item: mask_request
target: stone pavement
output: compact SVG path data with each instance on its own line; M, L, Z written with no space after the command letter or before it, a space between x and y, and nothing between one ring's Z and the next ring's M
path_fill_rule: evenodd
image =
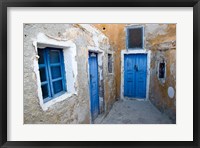
M111 110L107 115L105 118L99 119L95 120L95 124L172 124L171 120L164 114L160 112L157 108L150 103L150 101L146 101L130 100L121 100L116 102L115 102Z

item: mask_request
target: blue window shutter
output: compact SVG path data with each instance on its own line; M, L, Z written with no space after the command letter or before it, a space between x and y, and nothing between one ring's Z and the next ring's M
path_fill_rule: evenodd
M38 49L38 54L43 57L39 60L39 65L41 70L40 74L41 82L42 85L41 85L43 96L44 102L46 102L52 99L66 91L66 82L65 77L64 62L63 53L62 49L52 48L47 48L39 50Z
M39 70L40 74L41 86L43 97L44 100L50 98L51 96L49 81L48 76L49 78L49 75L47 66L46 53L45 55L46 51L45 49L39 49L38 52L40 58L39 59Z

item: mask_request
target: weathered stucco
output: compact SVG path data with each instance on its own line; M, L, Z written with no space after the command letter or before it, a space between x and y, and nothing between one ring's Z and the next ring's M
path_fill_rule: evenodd
M158 107L162 112L164 112L169 115L169 116L172 120L174 123L176 120L176 53L175 46L174 48L162 50L162 48L159 49L162 51L156 51L158 52L153 51L152 54L151 73L151 80L150 95L150 99L154 105ZM160 80L158 77L158 63L163 61L164 60L166 64L166 76L165 81ZM175 93L173 96L173 98L171 98L168 92L168 90L171 86L173 88Z
M114 67L115 71L116 91L116 95L119 99L120 95L121 75L121 51L126 49L126 27L129 26L140 26L140 25L144 26L144 50L151 50L151 59L150 74L149 97L150 101L163 112L167 114L173 121L175 124L176 116L176 24L93 24L100 30L109 38L110 44L112 48L115 53L114 55L115 61ZM163 62L163 59L166 63L166 76L165 80L160 80L158 77L158 66L159 62ZM170 98L168 92L169 87L173 88L175 93L173 98Z
M109 111L115 101L120 99L121 87L121 76L123 76L123 71L121 71L121 59L122 61L121 53L127 50L126 47L126 26L136 26L140 25L144 26L144 48L145 52L150 53L150 65L148 99L161 111L169 116L175 124L176 120L176 24L24 24L24 123L53 123L92 123L91 119L90 110L89 74L88 65L88 52L91 51L98 53L99 86L100 108L100 112L106 115ZM72 42L75 46L76 52L75 59L77 66L77 76L73 74L71 75L76 76L75 83L74 93L60 101L48 106L46 110L42 107L39 101L38 93L37 76L35 70L38 58L37 56L37 52L33 43L37 41L37 36L42 33L45 37L58 42ZM164 79L160 79L158 76L159 69L158 71L159 62L165 62L166 66L166 74ZM108 53L113 55L113 73L108 72Z
M121 63L120 65L121 57L121 50L124 49L125 49L126 40L125 35L125 24L94 24L95 28L96 27L109 38L109 41L112 48L111 48L114 52L114 69L116 85L116 96L118 100L120 98L120 94L121 76L121 72L120 74L121 68Z
M97 52L104 51L101 53L105 56L100 57L103 59L97 59L103 64L99 69L101 70L99 74L100 86L100 96L103 101L101 112L107 111L106 109L110 104L110 98L115 98L115 82L114 75L107 75L107 58L106 54L110 48L108 38L99 31L93 27L89 25L85 24L77 25L79 24L24 24L24 124L31 123L31 124L38 123L45 123L50 124L61 123L91 123L90 110L89 78L88 71L88 54L89 50ZM40 104L38 96L38 90L37 79L36 74L34 70L34 62L38 57L33 42L37 41L37 37L40 33L44 34L46 37L59 42L68 42L69 40L76 45L76 54L75 59L77 63L77 75L75 85L76 93L75 93L59 102L49 106L47 110L43 110ZM111 96L104 96L104 90L106 94L109 92Z

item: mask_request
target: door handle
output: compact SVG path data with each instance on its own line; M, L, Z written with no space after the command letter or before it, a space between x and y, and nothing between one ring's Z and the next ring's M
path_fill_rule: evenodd
M93 77L94 79L94 77L91 73L90 75L90 79L91 81Z
M136 64L134 67L135 71L138 71L138 66Z

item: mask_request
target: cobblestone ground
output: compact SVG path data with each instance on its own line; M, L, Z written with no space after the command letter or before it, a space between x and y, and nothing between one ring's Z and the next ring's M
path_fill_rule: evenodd
M105 118L102 118L102 120L97 121L102 124L172 124L171 120L164 114L163 114L148 101L127 100L124 101L120 100L122 101L116 101L111 110Z

